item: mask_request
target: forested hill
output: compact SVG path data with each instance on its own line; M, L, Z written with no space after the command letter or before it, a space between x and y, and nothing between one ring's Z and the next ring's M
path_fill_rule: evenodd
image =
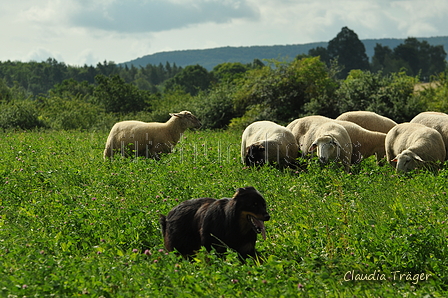
M217 64L228 62L240 62L244 64L251 63L255 59L284 59L288 61L300 54L308 54L308 50L318 47L327 47L328 42L319 42L315 43L290 45L258 46L242 47L223 47L210 49L196 50L189 50L162 52L144 56L121 64L131 66L131 65L144 67L149 64L156 65L160 63L164 64L167 62L174 63L178 66L182 67L199 64L208 70L212 70ZM366 52L369 59L374 55L374 48L377 43L392 49L405 41L405 39L366 39L361 41L365 44ZM416 38L420 41L427 41L431 46L442 45L448 53L448 36L442 37Z

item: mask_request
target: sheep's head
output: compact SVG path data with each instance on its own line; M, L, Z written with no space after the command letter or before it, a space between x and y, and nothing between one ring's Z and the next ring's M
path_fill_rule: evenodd
M245 148L247 149L246 150L245 161L246 166L251 166L256 165L261 166L265 164L266 162L266 150L264 145L259 143L255 143Z
M408 172L417 168L424 166L424 160L419 156L417 154L410 150L404 150L393 159L390 161L395 162L396 162L396 168L397 172Z
M312 152L317 150L317 155L321 163L327 163L331 161L335 161L340 158L340 154L341 146L338 141L329 135L325 135L316 139L307 151Z
M200 128L202 124L201 123L191 112L187 111L181 111L183 112L175 113L170 113L170 116L175 117L182 119L185 124L187 128Z

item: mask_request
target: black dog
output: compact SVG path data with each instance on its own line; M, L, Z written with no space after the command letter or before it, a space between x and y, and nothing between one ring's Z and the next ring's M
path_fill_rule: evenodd
M219 253L225 253L227 246L239 253L242 258L249 256L256 257L255 244L258 232L266 239L264 221L268 221L270 217L266 210L266 202L262 195L253 187L245 188L239 188L233 197L220 199L206 198L187 200L172 209L167 216L161 215L160 220L165 247L169 251L176 250L184 256L192 255L203 246L209 251L213 248Z

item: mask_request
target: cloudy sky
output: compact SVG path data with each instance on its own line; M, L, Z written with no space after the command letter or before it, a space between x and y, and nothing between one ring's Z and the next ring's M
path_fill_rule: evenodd
M94 65L105 60L121 63L146 55L164 51L212 48L226 46L278 45L297 44L332 40L345 25L357 33L360 39L448 36L448 1L444 0L174 0L26 0L12 1L0 0L0 60L41 61L51 57L71 65Z

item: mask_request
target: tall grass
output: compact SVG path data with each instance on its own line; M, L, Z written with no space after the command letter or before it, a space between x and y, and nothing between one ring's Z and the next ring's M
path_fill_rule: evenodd
M443 169L436 175L424 172L398 176L390 166L378 167L373 159L366 160L349 174L330 166L324 168L312 160L305 171L279 170L266 166L258 170L244 167L240 162L239 152L240 132L195 131L186 133L175 151L158 162L139 158L117 158L109 163L101 158L107 134L103 133L59 132L13 132L0 134L0 283L0 296L11 297L35 296L146 297L166 296L195 297L365 296L370 297L405 296L412 293L418 296L444 297L447 290L448 241L447 170ZM257 248L265 257L261 263L250 260L243 265L232 251L224 259L202 250L193 261L186 261L172 253L165 253L158 223L158 214L165 214L181 201L204 196L218 198L232 196L236 188L252 185L266 197L271 218L266 224L268 239L257 241Z

